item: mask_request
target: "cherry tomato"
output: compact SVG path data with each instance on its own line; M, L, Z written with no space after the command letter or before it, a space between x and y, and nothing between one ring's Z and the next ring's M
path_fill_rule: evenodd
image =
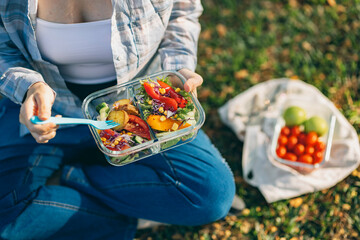
M311 164L313 163L313 159L311 155L307 154L303 154L305 155L301 155L298 159L299 162L308 163L306 164Z
M283 158L285 156L286 152L287 152L285 147L283 146L279 146L276 150L277 156L281 158Z
M283 128L282 126L281 133L281 134L285 136L289 136L290 134L290 128L286 126L284 126Z
M297 156L295 154L288 152L284 155L284 157L283 158L290 161L296 161L297 160Z
M298 142L304 145L306 144L306 134L302 132L298 135Z
M325 150L326 145L322 142L321 141L317 141L315 144L315 148L317 151L321 151Z
M297 144L298 140L296 136L290 136L288 139L288 141L286 145L288 150L292 150L295 146Z
M306 145L311 146L312 146L317 142L318 138L318 136L316 132L309 132L306 137Z
M295 145L293 151L297 156L301 156L304 152L305 150L305 146L302 144L299 143Z
M316 151L313 155L314 160L314 164L319 163L322 161L323 157L323 151Z
M278 144L282 146L286 145L288 141L288 138L286 136L282 135L280 135L278 139Z
M306 146L305 149L305 154L307 154L311 155L315 152L315 148L312 146Z
M300 127L298 126L293 126L291 129L291 135L296 136L298 136L301 132Z

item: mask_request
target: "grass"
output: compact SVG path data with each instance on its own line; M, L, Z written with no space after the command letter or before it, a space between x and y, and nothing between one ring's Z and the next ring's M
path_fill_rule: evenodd
M360 0L354 0L326 0L275 0L271 1L249 0L203 0L205 12L201 18L202 32L200 37L197 72L205 78L203 86L199 90L199 98L207 114L207 119L204 128L229 163L235 175L238 194L245 200L247 207L238 217L233 216L211 224L197 227L165 226L137 232L136 239L163 239L292 239L360 239L360 199L358 195L360 188L360 168L335 186L329 189L287 200L267 204L257 189L248 185L242 178L241 159L242 143L220 120L216 110L230 99L254 85L273 78L288 77L302 80L315 86L333 102L355 128L360 136Z

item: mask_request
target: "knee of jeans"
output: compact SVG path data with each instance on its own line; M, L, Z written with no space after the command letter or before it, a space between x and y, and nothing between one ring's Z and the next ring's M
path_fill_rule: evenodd
M202 188L197 202L192 207L191 215L192 215L188 225L200 225L205 224L216 221L226 216L231 207L234 198L235 192L235 185L233 177L230 171L225 174L219 174L222 176L209 176L208 180L204 183Z

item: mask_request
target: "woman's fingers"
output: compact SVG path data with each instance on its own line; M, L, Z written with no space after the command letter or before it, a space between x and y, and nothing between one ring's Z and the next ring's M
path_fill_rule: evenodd
M36 142L41 143L46 143L50 140L54 138L56 135L56 130L53 131L46 134L38 134L35 132L31 132L32 135L36 141Z
M35 94L35 96L34 96L38 109L38 117L42 120L47 120L51 115L51 110L53 103L53 101L50 102L49 100L49 96L46 95L48 94Z
M19 118L20 122L24 124L38 143L46 143L51 139L55 137L58 127L55 123L39 124L34 124L30 121L31 117L36 115L42 120L48 119L51 115L51 110L55 97L54 93L51 88L47 85L42 83L36 83L30 87L27 93L27 97L21 107L20 112Z
M188 92L194 92L196 95L196 88L202 85L203 81L203 78L198 74L188 69L182 69L178 71L187 79L187 80L184 85L184 90Z

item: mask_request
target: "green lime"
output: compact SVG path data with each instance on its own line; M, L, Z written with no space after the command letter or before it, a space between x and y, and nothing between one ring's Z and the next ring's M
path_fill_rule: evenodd
M285 119L286 126L293 127L291 126L301 125L306 119L306 112L303 108L296 106L290 106L292 107L288 107L284 112L283 115L284 121Z
M320 136L324 135L328 130L328 125L326 121L321 117L317 116L314 116L306 120L304 124L306 134L307 133L312 132L312 131L317 133Z

